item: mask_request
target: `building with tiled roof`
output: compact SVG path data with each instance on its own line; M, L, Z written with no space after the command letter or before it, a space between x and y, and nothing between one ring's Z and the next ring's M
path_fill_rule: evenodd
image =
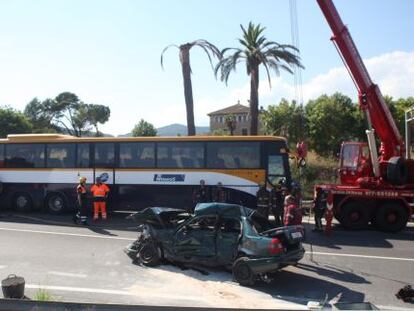
M210 118L210 130L212 134L217 130L223 130L228 131L228 127L226 123L226 117L232 115L235 117L235 128L233 134L236 135L249 135L250 131L250 108L239 103L236 104L207 114Z

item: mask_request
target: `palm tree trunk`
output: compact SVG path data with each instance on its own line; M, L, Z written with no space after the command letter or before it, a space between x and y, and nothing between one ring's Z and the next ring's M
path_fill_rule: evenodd
M187 122L188 136L194 136L196 133L195 129L194 116L193 96L192 92L191 73L189 53L189 48L181 46L180 49L180 58L182 66L185 102L186 106Z
M257 135L258 133L258 98L259 76L259 69L258 65L253 65L251 70L250 77L251 78L250 83L250 110L251 120L250 135Z

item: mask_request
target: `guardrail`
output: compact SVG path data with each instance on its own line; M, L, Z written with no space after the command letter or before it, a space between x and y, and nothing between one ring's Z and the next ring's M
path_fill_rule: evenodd
M35 310L50 311L83 311L87 310L94 311L164 311L219 311L243 311L266 310L264 309L245 309L223 308L188 307L166 306L156 306L134 305L106 304L83 303L61 302L47 302L18 299L0 299L0 311L31 311ZM271 309L274 310L283 310L281 309Z

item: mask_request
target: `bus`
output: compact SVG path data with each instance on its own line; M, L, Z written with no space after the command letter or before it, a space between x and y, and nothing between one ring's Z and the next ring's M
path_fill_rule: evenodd
M151 206L163 206L186 209L193 208L192 193L199 184L201 179L205 180L207 187L212 188L220 181L229 194L229 202L254 207L256 193L261 183L276 184L283 182L289 185L291 181L289 166L289 157L286 139L272 136L199 136L179 137L76 137L59 134L24 134L12 135L0 140L0 207L25 212L44 209L51 213L59 213L76 208L76 187L79 177L86 177L89 187L98 176L111 188L108 206L110 210L139 210Z

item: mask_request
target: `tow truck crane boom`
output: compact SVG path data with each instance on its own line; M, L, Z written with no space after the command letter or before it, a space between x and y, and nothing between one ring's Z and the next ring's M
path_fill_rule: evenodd
M324 194L330 199L332 209L327 213L334 216L346 229L362 229L367 227L370 222L383 231L395 232L403 229L414 212L414 161L405 155L406 147L382 95L378 86L373 83L354 42L347 28L342 21L334 5L332 0L316 0L333 33L332 39L358 91L360 109L365 113L368 124L367 136L368 142L347 142L342 142L339 172L341 184L325 184L315 185L315 202ZM381 142L380 155L378 158L375 133Z
M361 109L366 113L369 126L374 128L383 146L381 161L386 161L395 156L404 157L405 149L404 142L399 132L378 86L372 82L371 78L365 66L354 42L347 28L342 21L340 16L333 3L332 0L317 0L320 7L333 33L332 40L335 44L358 90L359 101Z

